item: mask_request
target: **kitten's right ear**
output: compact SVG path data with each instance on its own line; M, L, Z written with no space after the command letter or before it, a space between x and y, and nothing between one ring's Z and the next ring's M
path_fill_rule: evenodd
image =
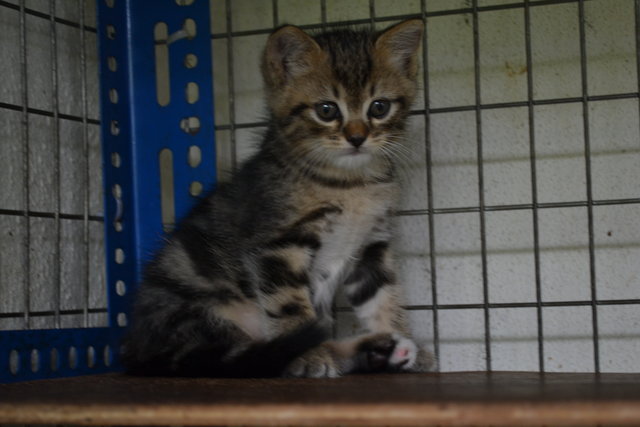
M416 54L421 42L424 29L424 22L420 19L410 19L391 27L383 32L377 39L375 44L377 53L387 64L404 73L409 77L414 79L418 68Z
M310 71L320 56L321 49L314 39L297 27L291 25L287 25L272 33L267 42L263 57L262 69L265 80L269 86L276 87L283 85L292 79L300 76Z

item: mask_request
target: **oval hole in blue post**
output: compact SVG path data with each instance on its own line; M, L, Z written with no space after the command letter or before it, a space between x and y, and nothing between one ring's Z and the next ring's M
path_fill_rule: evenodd
M168 105L170 101L170 73L169 68L168 29L167 24L163 22L158 22L154 27L155 57L156 96L157 101L159 105L164 106Z
M171 150L167 148L160 150L159 159L161 206L161 217L164 231L168 232L172 231L175 225L175 200L174 183L173 160L173 154Z

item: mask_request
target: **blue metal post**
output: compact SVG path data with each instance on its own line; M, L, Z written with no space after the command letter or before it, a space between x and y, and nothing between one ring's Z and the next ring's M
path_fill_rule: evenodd
M211 187L215 179L215 161L213 117L211 49L208 1L198 0L187 6L179 6L175 0L150 1L130 0L99 1L99 24L103 153L104 162L108 280L111 326L124 325L129 295L140 278L143 266L161 241L163 228L161 213L159 153L164 149L172 150L176 218L183 216L196 199L188 192L192 181ZM156 89L156 43L163 43L168 47L170 87L170 100L166 106L159 105ZM181 129L181 123L191 117L198 117L200 124L200 131L188 133ZM195 145L201 150L201 162L196 168L188 164L188 149ZM167 24L168 40L154 41L155 26L160 23ZM199 89L199 99L193 103L188 102L186 92L188 83L195 83ZM127 295L118 295L115 284L119 279L126 284ZM195 35L183 31L190 19L195 26ZM196 67L187 66L187 55L198 60ZM116 253L120 248L122 257L118 260ZM115 89L118 101L112 98Z

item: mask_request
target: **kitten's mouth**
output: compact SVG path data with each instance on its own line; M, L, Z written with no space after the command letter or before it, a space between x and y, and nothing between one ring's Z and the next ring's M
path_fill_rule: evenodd
M365 148L359 147L344 147L337 155L334 159L334 165L346 169L359 169L366 166L370 162L372 154L370 151Z
M367 155L371 154L371 150L370 147L362 145L358 145L360 146L351 146L343 147L342 152L343 155L352 156L356 156Z

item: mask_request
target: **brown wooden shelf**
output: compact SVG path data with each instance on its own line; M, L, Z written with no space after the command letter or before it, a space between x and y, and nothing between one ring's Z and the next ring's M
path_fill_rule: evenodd
M452 426L465 425L526 426L605 425L640 425L640 374L549 374L506 372L486 373L471 372L465 373L386 375L363 375L332 379L258 379L254 380L155 378L138 378L115 374L0 385L0 423L27 424L143 425L283 425L302 426L325 425L432 425Z

